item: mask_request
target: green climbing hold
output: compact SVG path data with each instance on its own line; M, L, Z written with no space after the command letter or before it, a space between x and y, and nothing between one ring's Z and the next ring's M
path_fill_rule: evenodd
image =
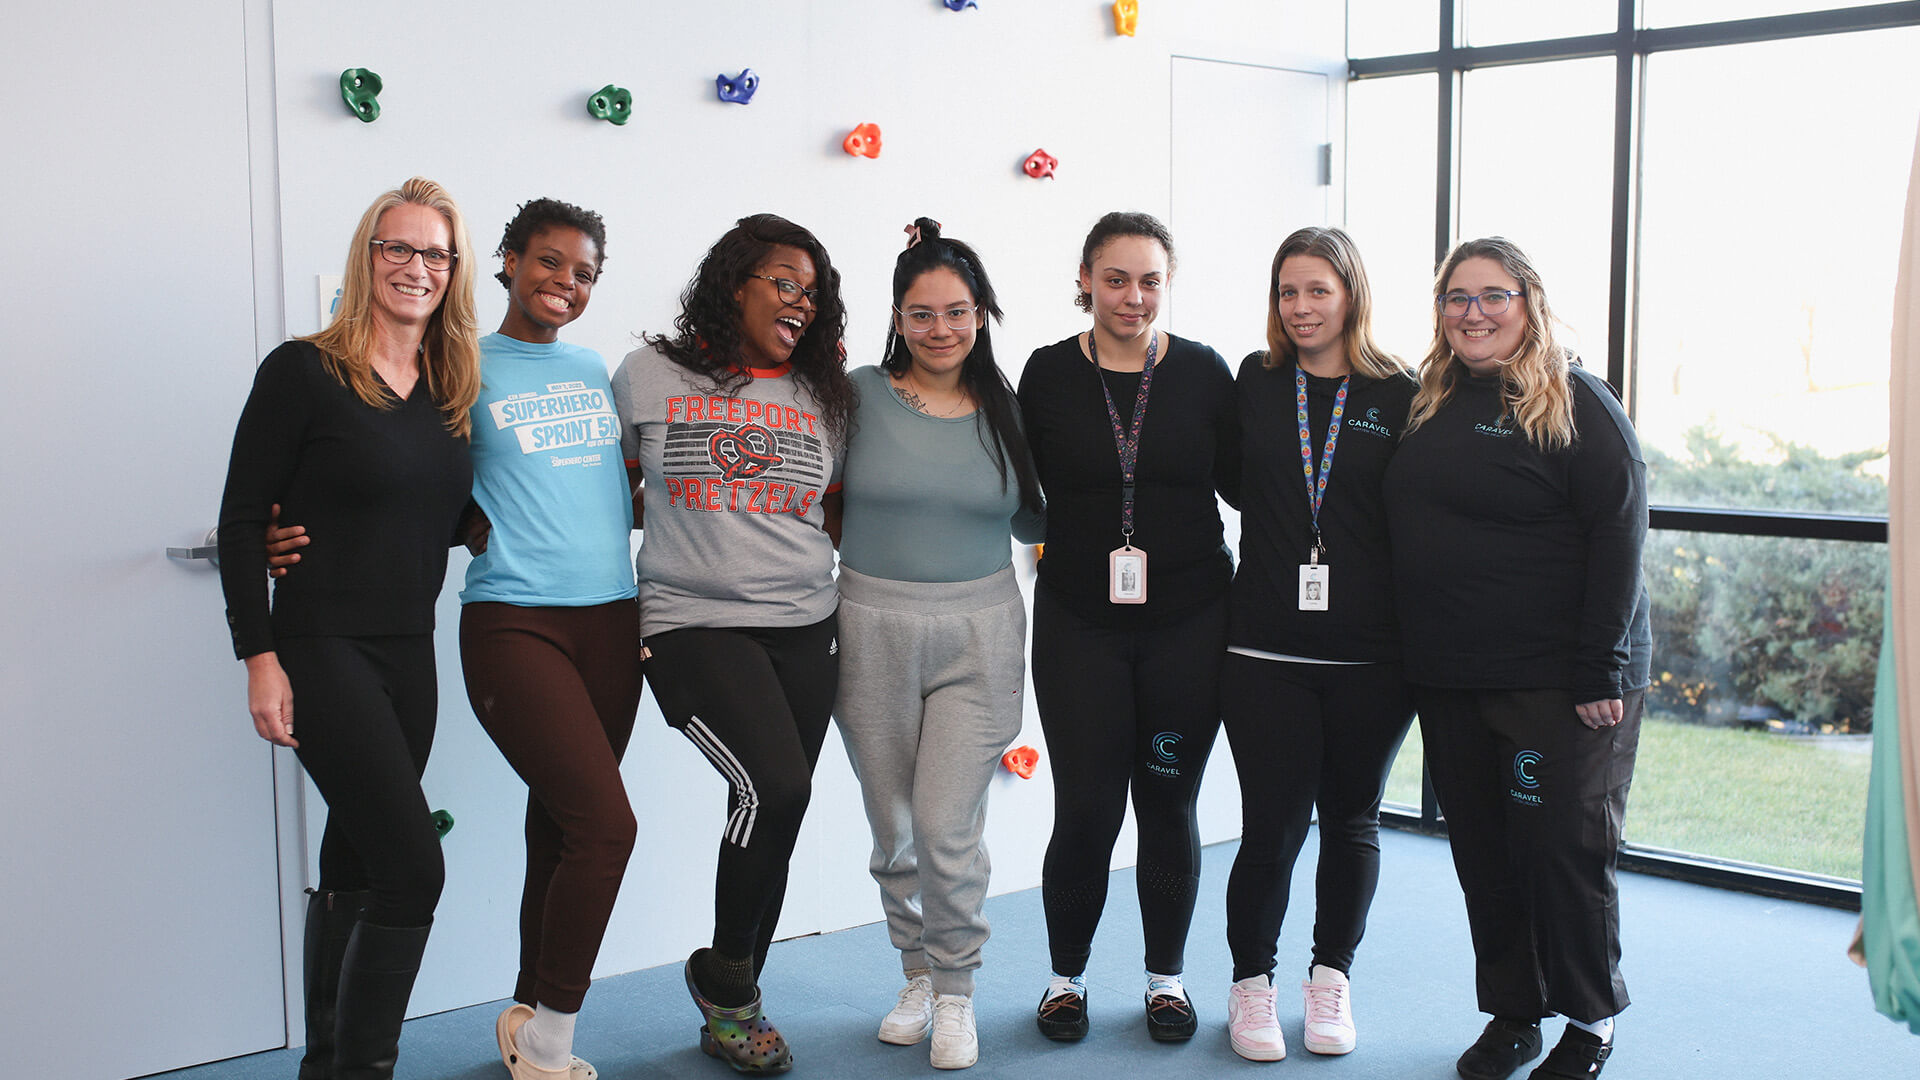
M438 837L443 838L453 829L455 822L453 817L447 810L434 810L430 816Z
M590 116L618 125L625 125L632 115L632 94L625 88L609 84L590 96L587 103L587 110Z
M381 77L370 70L362 68L348 68L341 73L339 82L342 99L355 116L363 122L371 123L380 115L380 106L377 97L383 87Z

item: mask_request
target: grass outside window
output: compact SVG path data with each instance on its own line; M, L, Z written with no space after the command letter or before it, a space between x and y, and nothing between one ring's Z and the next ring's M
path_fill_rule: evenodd
M1862 839L1866 791L1871 758L1867 736L1785 737L1766 733L1675 722L1655 715L1644 721L1625 824L1627 842L1859 881L1862 874ZM1386 801L1417 810L1420 803L1421 747L1417 727L1409 735L1389 779Z

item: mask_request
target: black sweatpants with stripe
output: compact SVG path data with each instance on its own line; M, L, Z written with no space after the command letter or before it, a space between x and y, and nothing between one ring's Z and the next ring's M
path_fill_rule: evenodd
M729 784L728 809L716 871L714 949L726 957L754 959L756 974L763 967L784 900L789 862L811 796L811 779L825 737L838 684L837 618L837 614L810 626L770 628L686 628L647 635L646 643L653 653L645 676L668 723L688 737Z

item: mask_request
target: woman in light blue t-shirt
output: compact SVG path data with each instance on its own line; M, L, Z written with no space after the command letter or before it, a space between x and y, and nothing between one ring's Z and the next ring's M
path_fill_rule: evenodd
M515 1080L587 1080L592 1068L571 1055L573 1028L636 835L636 822L619 772L643 685L635 580L629 559L633 512L606 363L597 352L559 342L558 332L584 312L604 260L605 232L600 216L554 199L526 203L506 229L498 251L510 306L498 332L481 340L482 394L473 409L475 501L491 525L485 548L470 564L462 594L461 653L469 699L483 727L529 788L526 812L527 869L520 914L520 966L512 1003L495 1025L501 1057Z
M875 844L870 865L907 982L877 1033L882 1041L909 1045L931 1037L930 1060L936 1068L964 1068L976 1062L978 1049L971 995L989 928L982 912L990 866L983 839L988 788L1003 752L1022 730L1026 616L1011 562L1012 538L1034 543L1044 532L1044 502L1011 385L995 364L989 323L1001 313L979 257L968 245L940 236L938 223L922 218L908 230L914 239L896 262L893 283L894 314L882 363L851 374L860 396L845 469L840 575L841 676L835 714L858 777Z
M574 1024L635 838L637 825L618 769L635 720L643 678L635 582L629 558L633 513L606 364L597 352L559 342L558 331L584 312L604 261L605 231L600 215L556 200L539 198L521 206L497 249L510 302L499 331L480 340L481 392L470 412L474 480L468 537L476 555L466 574L460 632L462 667L475 716L529 788L526 813L527 868L520 913L520 962L513 1002L496 1024L498 1047L513 1080L592 1080L593 1068L571 1055ZM288 527L269 535L277 552L306 545L303 530ZM272 564L285 568L299 556L282 554Z

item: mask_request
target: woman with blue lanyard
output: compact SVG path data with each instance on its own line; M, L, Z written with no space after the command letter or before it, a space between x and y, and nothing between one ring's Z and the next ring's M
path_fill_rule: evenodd
M1195 808L1201 777L1219 726L1216 673L1225 650L1226 592L1233 572L1215 494L1238 503L1240 456L1232 374L1219 354L1207 346L1162 332L1154 324L1174 270L1173 240L1165 226L1147 214L1118 212L1100 218L1083 244L1076 305L1093 316L1091 330L1032 353L1018 388L1027 433L1048 503L1046 541L1034 601L1033 681L1055 785L1055 823L1043 866L1043 894L1054 977L1042 995L1036 1023L1049 1039L1078 1040L1089 1031L1085 970L1107 893L1109 860L1131 796L1138 825L1137 881L1145 941L1147 1030L1158 1041L1190 1039L1198 1023L1180 976L1201 866Z
M1334 227L1291 233L1275 253L1269 288L1268 350L1247 356L1238 374L1243 453L1241 560L1231 591L1227 653L1221 671L1223 719L1241 785L1243 831L1227 892L1227 934L1235 965L1228 1006L1229 1044L1243 1058L1274 1061L1286 1056L1272 976L1295 863L1318 805L1319 855L1312 955L1304 984L1305 1046L1315 1054L1345 1054L1357 1044L1347 980L1379 876L1378 811L1388 771L1413 715L1402 678L1382 480L1402 431L1416 384L1401 361L1376 346L1371 331L1371 295L1363 264L1350 236ZM1274 422L1292 413L1294 425Z
M894 315L881 365L851 372L860 400L847 457L840 573L841 680L835 714L859 781L874 840L871 868L907 982L878 1032L884 1042L909 1045L931 1037L930 1059L935 1068L968 1068L979 1054L971 994L989 928L983 914L991 867L983 840L988 791L1003 751L1023 727L1026 612L1012 568L1010 538L1035 543L1044 525L1044 504L1011 386L996 364L989 325L1001 312L979 256L969 245L940 236L938 223L923 217L907 230L912 238L892 276Z

